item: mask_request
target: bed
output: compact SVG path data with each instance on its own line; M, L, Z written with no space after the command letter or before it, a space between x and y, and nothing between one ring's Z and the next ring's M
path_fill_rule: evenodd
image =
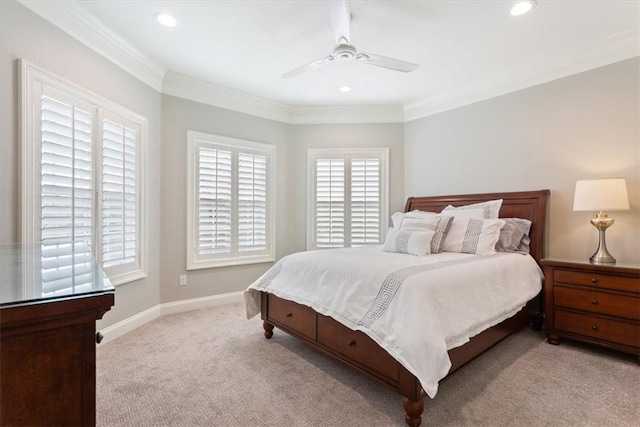
M313 304L295 302L286 294L269 291L256 292L258 286L252 293L259 306L254 311L259 311L263 320L264 335L268 339L272 337L275 326L397 391L402 396L408 426L417 426L421 424L425 395L435 396L433 385L423 375L415 375L411 372L419 372L412 361L379 339L377 334L350 324L343 317L328 316L326 311ZM448 205L460 206L497 199L503 199L499 214L499 218L523 218L531 221L530 238L530 263L539 264L544 254L544 243L546 208L549 190L538 191L426 197L412 197L407 200L405 212L418 211L439 212ZM513 313L504 313L497 324L488 328L471 332L465 344L444 350L447 361L441 376L450 375L470 361L526 325L540 328L542 323L542 300L539 288L522 302L523 308ZM261 283L269 282L280 273L278 263L261 278ZM454 256L455 270L462 270L475 259L458 260ZM423 330L425 322L420 326L403 323L401 328ZM316 256L320 260L329 257L329 252L319 250ZM385 308L387 316L393 316L399 312ZM376 263L375 252L365 253ZM373 274L378 266L374 265L370 268ZM423 386L418 376L428 385ZM524 258L522 254L512 256Z

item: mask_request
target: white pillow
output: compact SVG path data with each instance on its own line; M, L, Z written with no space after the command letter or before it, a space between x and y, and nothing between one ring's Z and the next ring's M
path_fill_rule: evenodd
M456 216L447 234L442 247L443 251L475 254L488 255L496 252L495 247L500 235L500 231L506 221L499 219L483 219L460 216Z
M427 219L441 215L438 213L430 212L415 210L414 211L402 213L403 212L395 212L391 217L394 229L400 229L403 221L407 218L412 218Z
M423 256L430 253L431 241L435 233L434 231L410 230L401 230L390 228L383 246L383 251L408 254L419 256Z
M501 206L503 202L503 199L498 199L489 201L455 207L451 205L449 205L442 210L441 214L452 215L454 210L456 213L464 214L464 211L471 209L476 210L480 209L483 212L481 216L476 212L465 214L467 216L472 216L477 218L492 219L498 219Z
M451 224L453 217L436 214L429 212L413 211L405 214L397 213L392 216L394 224L394 229L405 230L421 230L434 231L434 236L431 241L431 246L430 253L440 253L442 244Z

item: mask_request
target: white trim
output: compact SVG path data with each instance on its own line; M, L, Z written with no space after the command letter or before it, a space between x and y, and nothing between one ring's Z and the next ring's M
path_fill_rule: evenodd
M162 93L238 112L291 124L372 123L404 123L481 101L638 56L639 35L636 29L631 29L596 40L590 40L570 53L563 52L554 58L538 60L503 72L501 80L494 80L490 77L475 79L475 83L437 98L424 99L402 105L320 106L292 106L194 78L168 71L166 67L138 50L110 29L77 2L62 2L17 0L22 4L126 71Z
M366 155L380 159L382 167L380 197L381 202L380 225L380 243L384 242L389 221L389 148L307 148L307 179L306 250L316 250L315 233L316 229L315 206L316 182L315 165L316 159L339 158L345 160L345 245L350 245L350 226L346 218L350 218L351 202L350 192L351 174L351 157L359 155Z
M292 107L289 123L294 124L333 124L356 123L404 123L404 109L402 105L374 105L364 106L360 106L296 106Z
M169 71L166 74L162 83L162 93L209 105L255 116L286 123L290 122L291 110L290 106L219 85Z
M160 304L161 316L167 315L205 308L217 307L239 302L244 301L244 291L238 291L227 293L197 298Z
M244 291L234 292L204 297L172 302L160 304L110 326L100 330L104 338L101 344L105 344L116 339L149 322L163 316L185 312L198 309L216 307L244 301Z
M147 190L148 182L146 166L146 159L148 155L148 120L140 115L24 59L20 59L20 128L22 167L20 172L22 184L22 222L21 227L23 244L36 243L40 241L40 236L35 232L39 228L40 208L37 202L40 196L40 184L33 171L39 171L40 159L34 138L39 131L39 119L35 110L39 103L40 96L44 90L54 90L88 105L94 117L94 131L98 130L94 137L98 141L94 147L95 179L94 192L101 188L101 180L95 177L99 175L101 166L97 156L102 147L100 131L104 111L120 116L136 126L139 132L136 147L138 210L138 242L137 267L112 276L112 284L117 285L126 283L146 277L148 246ZM101 225L95 228L97 255L101 254ZM96 215L102 217L99 200L96 195L94 202Z
M423 100L410 104L406 104L404 108L405 123L414 120L447 111L545 83L597 68L639 56L639 42L637 30L627 30L596 41L585 43L572 54L562 54L552 58L521 65L505 72L499 80L489 78L482 81L481 85L471 84L438 98Z
M275 231L276 225L275 212L276 196L276 146L271 144L244 140L187 130L187 236L186 269L191 270L250 264L271 262L275 261L276 249L276 236ZM197 165L198 147L207 146L214 148L223 147L231 152L232 158L231 177L232 181L231 236L231 250L228 254L212 255L200 255L196 249L199 211L196 207L199 169ZM265 250L244 253L237 251L237 208L238 192L237 178L238 170L237 165L238 153L254 151L263 155L267 158L266 184L267 246Z
M17 0L23 5L35 13L59 28L74 38L157 91L161 91L162 81L167 70L163 65L140 51L124 39L81 6L79 2L45 1L37 1Z
M153 307L110 326L100 330L100 332L104 337L101 344L105 344L147 323L160 317L161 315L161 305L157 305Z
M349 123L404 123L403 105L350 106L291 106L212 83L169 71L165 76L162 86L162 93L224 109L291 124L326 124Z

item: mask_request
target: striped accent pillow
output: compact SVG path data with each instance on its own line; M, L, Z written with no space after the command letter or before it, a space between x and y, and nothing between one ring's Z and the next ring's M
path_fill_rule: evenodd
M386 252L391 252L422 256L429 254L431 241L435 233L430 230L398 230L390 227L382 249Z
M441 247L445 237L451 225L453 218L452 216L445 216L424 212L417 215L413 212L406 214L401 214L401 217L395 214L392 218L394 222L394 229L407 230L426 230L435 232L431 244L430 253L439 253L442 251Z
M499 219L483 219L460 216L456 216L452 223L451 227L445 238L443 246L443 251L474 254L489 255L496 252L496 244L499 238L501 229L504 225L506 221Z
M449 205L442 210L441 214L452 215L456 216L459 214L466 216L472 216L477 218L490 219L498 219L501 206L503 202L503 199L498 199L489 201L455 207L451 205ZM475 212L464 212L472 209Z

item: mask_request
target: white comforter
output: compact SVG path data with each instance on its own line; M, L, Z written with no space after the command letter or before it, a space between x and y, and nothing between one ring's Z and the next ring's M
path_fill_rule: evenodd
M528 255L506 253L484 256L455 253L444 253L419 257L402 254L383 252L377 246L311 251L292 254L280 260L245 292L248 319L260 312L260 290L309 306L318 312L331 317L353 330L360 330L373 339L419 379L424 390L432 398L436 395L439 381L447 374L451 366L447 351L465 343L473 336L515 314L541 290L542 274L534 259Z

